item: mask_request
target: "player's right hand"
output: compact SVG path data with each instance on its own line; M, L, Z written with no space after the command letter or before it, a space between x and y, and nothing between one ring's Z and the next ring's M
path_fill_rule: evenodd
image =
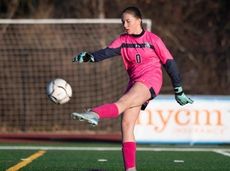
M89 54L91 53L85 52L80 52L78 55L73 58L73 62L77 62L81 63L86 62L94 62L95 61L93 55Z

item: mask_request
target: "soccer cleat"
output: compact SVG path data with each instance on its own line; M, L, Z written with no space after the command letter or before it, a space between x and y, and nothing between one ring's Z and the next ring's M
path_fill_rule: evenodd
M87 111L83 113L79 113L75 112L71 114L73 119L76 120L74 119L78 119L80 121L86 121L92 125L93 126L97 126L99 121L99 119L98 115L94 112L90 111Z

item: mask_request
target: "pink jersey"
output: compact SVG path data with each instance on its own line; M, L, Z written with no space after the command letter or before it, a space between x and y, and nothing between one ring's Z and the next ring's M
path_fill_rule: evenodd
M147 86L149 89L152 88L154 89L156 95L159 93L162 83L163 78L162 73L161 64L165 64L168 59L174 59L160 38L156 35L148 31L144 31L140 36L136 36L125 34L121 35L111 43L108 47L114 49L120 48L120 52L122 57L125 68L127 71L130 78L129 88L136 82L140 82Z

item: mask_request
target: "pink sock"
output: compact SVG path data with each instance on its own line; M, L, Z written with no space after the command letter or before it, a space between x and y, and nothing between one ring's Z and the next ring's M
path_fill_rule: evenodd
M125 170L129 169L130 168L136 167L136 143L134 142L123 142L122 147L122 151L124 164Z
M92 111L98 114L100 118L114 118L118 116L119 114L118 108L116 104L114 103L110 103L112 104L106 104L96 107L93 108Z

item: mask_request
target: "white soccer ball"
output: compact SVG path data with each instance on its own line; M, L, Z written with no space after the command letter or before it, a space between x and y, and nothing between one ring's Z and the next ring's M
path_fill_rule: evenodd
M63 104L68 102L72 96L72 89L69 83L68 83L63 79L59 78L55 78L57 79L52 80L47 84L46 88L46 92L50 100L57 104Z

